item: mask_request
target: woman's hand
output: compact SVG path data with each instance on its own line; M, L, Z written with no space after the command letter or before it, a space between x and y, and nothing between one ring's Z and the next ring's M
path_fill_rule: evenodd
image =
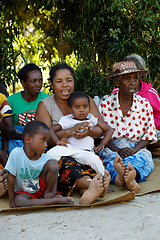
M90 124L91 123L87 121L85 122L79 123L74 126L73 129L72 136L76 138L76 139L80 139L85 137L88 136L89 132L93 129L92 128Z
M117 151L119 155L123 158L125 158L129 156L131 156L135 153L133 148L132 148L124 147L126 148L118 149L118 151Z

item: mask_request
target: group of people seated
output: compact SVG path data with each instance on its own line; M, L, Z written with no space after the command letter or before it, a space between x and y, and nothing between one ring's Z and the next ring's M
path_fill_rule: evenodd
M54 94L49 96L41 91L43 81L41 69L34 64L27 64L19 71L18 75L24 90L7 97L0 93L1 107L1 115L0 124L2 149L0 153L1 168L0 173L0 196L4 195L8 189L10 207L34 206L54 204L74 204L71 194L76 190L80 193L80 205L88 205L95 201L98 197L103 198L107 192L114 191L109 185L114 184L119 187L123 187L135 193L139 192L140 188L139 183L145 181L147 176L153 171L154 167L152 156L152 150L160 147L160 143L158 139L160 126L160 99L158 94L151 84L143 81L147 73L146 66L143 58L136 54L128 55L122 62L115 63L111 73L104 80L113 82L115 86L112 93L103 97L100 102L98 108L91 97L84 92L74 91L75 77L74 70L65 63L57 64L50 69L50 81ZM95 139L99 139L99 143L95 145Z

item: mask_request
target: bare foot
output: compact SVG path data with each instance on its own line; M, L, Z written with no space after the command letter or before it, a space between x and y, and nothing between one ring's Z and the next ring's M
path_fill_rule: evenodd
M107 188L107 193L114 192L114 190L109 184L108 190Z
M74 200L70 197L64 197L56 195L54 198L54 205L55 203L60 204L69 204L73 205L74 204ZM55 201L56 199L56 203Z
M52 192L49 192L45 194L44 197L45 198L52 198L53 196Z
M119 187L122 187L124 184L125 166L125 165L122 159L118 156L116 156L114 160L113 166L114 168L117 172L117 174L115 180L115 185Z
M138 183L137 183L135 179L136 175L136 171L133 166L132 164L128 164L124 177L125 182L127 189L128 189L133 192L136 193L138 193L140 189L140 187Z
M8 173L4 170L6 169L0 169L0 182L4 181L3 180L8 178Z
M7 179L6 179L1 182L0 183L0 197L4 195L8 189L7 183Z
M111 177L108 170L105 170L104 172L103 181L103 185L104 189L102 194L100 196L102 199L104 197L108 189Z
M85 205L90 204L95 201L97 197L98 197L102 194L104 190L103 181L102 175L99 172L93 179L90 184L89 188L85 191L81 198L79 202L80 205Z

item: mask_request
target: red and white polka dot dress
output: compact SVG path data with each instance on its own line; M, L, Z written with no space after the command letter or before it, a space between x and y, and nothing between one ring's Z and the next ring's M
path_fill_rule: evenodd
M104 96L99 106L100 113L101 113L103 117L105 122L114 129L114 132L112 136L112 139L126 138L130 140L135 142L139 142L141 140L150 140L154 142L158 141L157 140L155 127L152 107L151 106L148 100L138 95L134 94L133 97L133 103L130 109L125 117L123 117L120 105L119 106L118 93L117 91L116 93L109 95Z

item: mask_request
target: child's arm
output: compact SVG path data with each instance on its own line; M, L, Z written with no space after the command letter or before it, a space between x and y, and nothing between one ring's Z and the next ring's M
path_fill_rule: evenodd
M57 143L59 140L59 139L56 134L55 132L61 130L61 125L57 124L54 125L52 125L49 129L51 141L52 140L56 145Z
M14 208L15 206L14 197L15 199L14 194L14 188L15 180L15 176L13 175L9 172L8 175L8 192L10 204L10 208Z
M104 137L100 143L96 148L95 146L95 152L99 151L104 149L105 146L109 141L110 140L113 133L113 129L106 123L104 121L98 120L97 124L105 133L104 132Z
M2 141L2 149L6 154L8 158L8 140L3 133L1 133Z

